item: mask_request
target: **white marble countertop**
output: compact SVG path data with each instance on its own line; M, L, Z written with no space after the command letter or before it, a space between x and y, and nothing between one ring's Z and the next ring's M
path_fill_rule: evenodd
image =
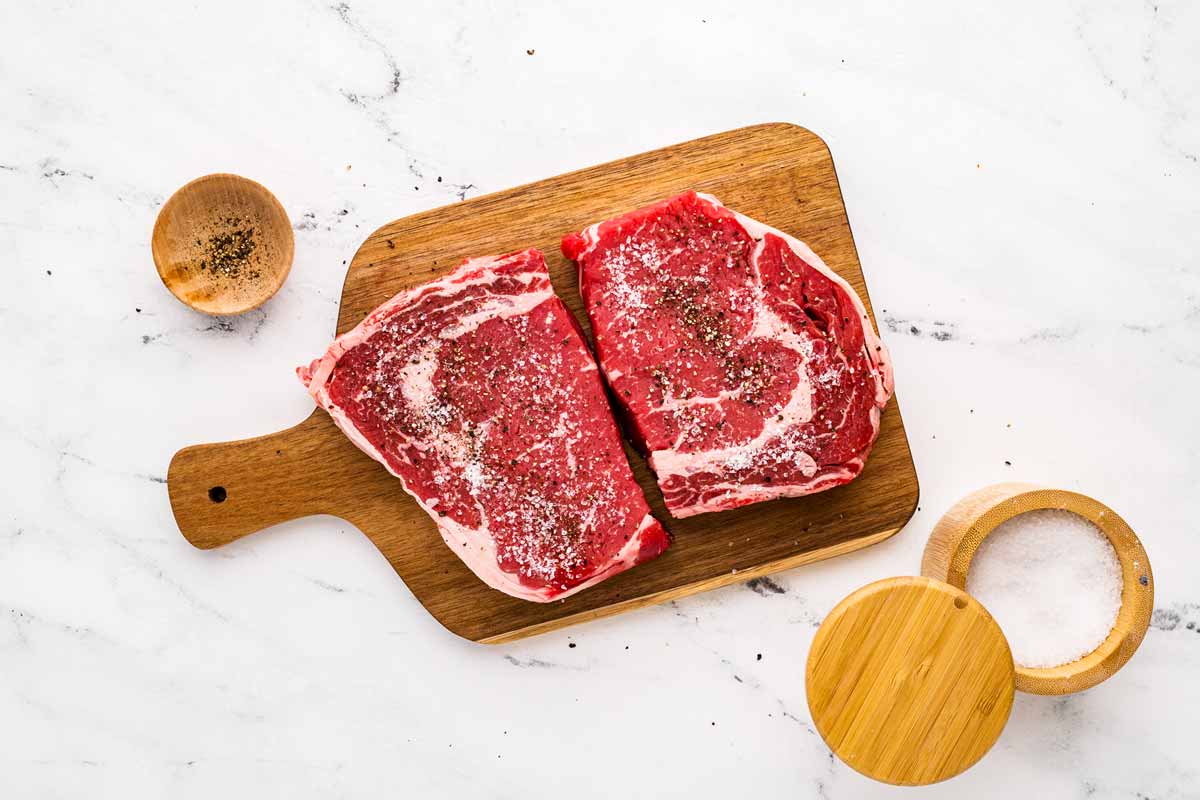
M0 794L6 798L115 797L746 797L856 798L899 795L834 761L812 726L803 696L803 664L817 623L851 589L885 576L915 572L930 525L962 493L1001 479L1031 480L1093 493L1125 516L1144 539L1158 580L1155 622L1134 660L1107 684L1058 700L1020 695L997 747L977 767L921 796L1159 798L1200 797L1200 535L1200 417L1193 409L1200 381L1200 13L1194 2L937 3L890 12L882 4L688 3L670 11L642 2L528 4L520 12L496 3L220 3L22 4L7 7L0 25L0 250L5 256L0 329L9 359L0 409ZM291 373L330 339L345 264L370 229L412 212L721 130L764 121L798 122L831 144L872 297L896 363L898 388L923 491L920 511L900 535L866 551L782 574L765 588L733 587L506 646L478 646L450 636L426 614L363 535L334 518L311 518L202 554L177 534L163 483L169 457L182 445L267 433L302 419L313 406ZM280 197L296 226L296 260L288 284L264 309L227 322L182 307L160 284L149 253L150 228L165 197L190 178L218 170L258 178Z

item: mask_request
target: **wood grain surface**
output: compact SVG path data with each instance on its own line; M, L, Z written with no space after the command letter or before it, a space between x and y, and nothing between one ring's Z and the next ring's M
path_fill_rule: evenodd
M171 502L181 531L197 548L215 547L284 520L323 512L344 518L364 532L387 558L420 602L449 630L475 641L501 642L683 596L855 550L886 538L901 528L915 511L919 489L896 398L883 413L881 433L864 471L854 482L820 494L674 521L666 512L656 485L643 460L630 450L630 460L654 512L676 537L665 555L560 602L536 604L506 596L480 582L442 542L435 526L386 471L355 448L320 410L294 428L256 439L186 448L175 455L167 477ZM830 154L818 136L793 125L771 124L735 130L466 201L389 223L371 234L352 260L344 285L337 332L345 332L391 295L451 269L465 258L537 246L544 252L556 290L586 329L573 267L559 252L560 237L590 223L691 188L712 193L729 206L803 239L870 304Z
M898 577L873 583L849 595L827 616L814 638L806 668L806 692L814 724L830 748L851 767L875 780L904 785L927 785L957 775L979 760L995 742L1008 719L1014 697L1014 668L1009 646L995 621L977 601L945 583L924 577Z
M983 540L1000 524L1022 513L1042 509L1066 510L1080 515L1094 523L1104 534L1113 546L1121 566L1123 584L1121 606L1113 628L1105 639L1093 652L1066 664L1044 668L1016 666L1016 688L1024 692L1043 695L1064 695L1089 689L1112 676L1129 661L1147 633L1153 612L1154 582L1152 570L1144 547L1130 526L1112 509L1095 499L1083 494L1026 483L1009 482L988 486L969 494L947 511L934 528L927 543L922 560L922 574L965 590L972 560Z
M151 239L152 254L162 282L180 301L201 312L219 315L235 315L257 308L277 292L290 272L294 253L294 234L286 212L271 192L255 181L234 174L218 173L200 177L180 188L165 203L156 220ZM212 255L208 249L214 236L227 236L233 231L247 232L255 247L234 276L202 266Z

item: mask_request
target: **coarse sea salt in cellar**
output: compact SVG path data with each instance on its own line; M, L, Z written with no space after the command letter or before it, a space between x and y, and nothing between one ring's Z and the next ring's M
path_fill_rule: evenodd
M984 539L972 559L967 578L967 591L981 602L996 619L1007 636L1016 664L1034 668L1054 667L1074 661L1096 649L1110 633L1120 610L1122 586L1121 569L1114 547L1096 525L1074 512L1054 508L1024 512L1000 524Z

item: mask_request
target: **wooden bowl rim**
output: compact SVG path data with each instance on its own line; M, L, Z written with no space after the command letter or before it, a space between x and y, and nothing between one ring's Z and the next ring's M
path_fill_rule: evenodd
M278 198L265 186L257 181L234 173L217 172L203 175L189 181L172 193L163 204L156 218L151 237L152 256L160 279L164 285L175 297L193 310L213 316L236 316L259 308L277 293L289 275L294 259L294 234L289 216ZM199 306L176 291L175 286L168 280L165 245L160 243L166 223L168 209L187 193L204 184L216 181L228 181L245 185L251 193L257 195L283 219L286 232L285 251L280 258L282 268L271 272L273 281L263 284L265 290L248 305L236 306L231 310L219 311Z
M1047 695L1069 694L1091 688L1114 674L1131 658L1147 632L1153 611L1153 577L1150 562L1141 541L1125 520L1107 505L1085 494L1031 484L995 484L968 495L943 516L926 546L926 554L945 523L955 528L940 534L951 536L951 554L945 575L930 575L965 591L970 564L983 539L1002 523L1023 513L1036 510L1066 510L1076 513L1094 523L1106 536L1116 552L1122 570L1122 596L1120 609L1110 634L1092 652L1072 662L1049 668L1028 668L1015 663L1016 689L1027 693ZM955 513L978 502L989 494L997 495L976 509L971 522L965 525L955 521Z

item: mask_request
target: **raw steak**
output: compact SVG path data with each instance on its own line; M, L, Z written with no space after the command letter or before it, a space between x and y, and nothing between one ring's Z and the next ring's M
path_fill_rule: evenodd
M333 343L324 356L297 371L312 395L357 446L387 467L434 520L445 542L487 584L514 597L541 602L562 598L660 554L669 544L668 534L650 514L624 454L597 369L572 316L553 291L542 254L532 249L503 256L469 259L448 276L398 294Z
M564 237L561 251L578 262L581 288L601 368L659 482L668 510L678 518L776 498L809 494L846 483L859 474L879 430L880 414L892 394L893 380L888 353L873 330L861 299L802 242L728 209L712 196L689 192Z

